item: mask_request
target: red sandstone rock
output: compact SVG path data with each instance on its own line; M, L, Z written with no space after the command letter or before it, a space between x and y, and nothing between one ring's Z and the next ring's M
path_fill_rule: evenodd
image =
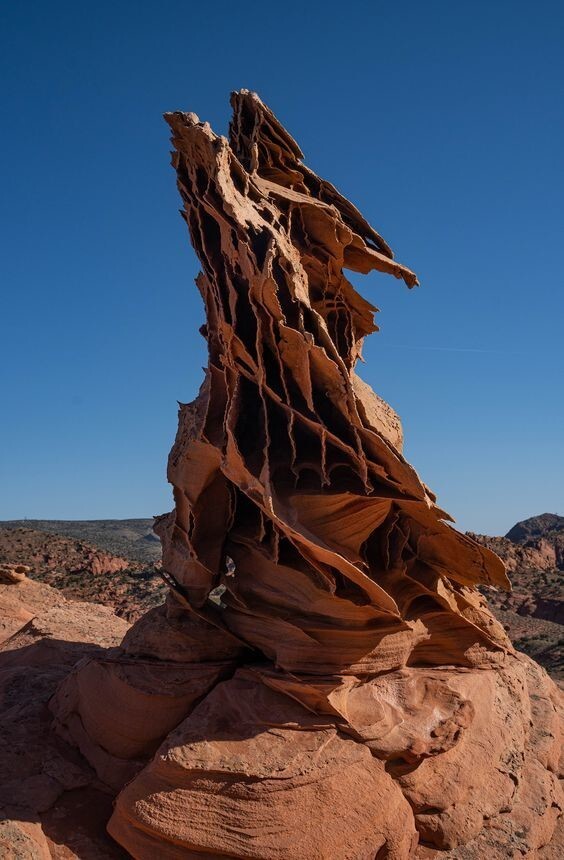
M0 642L0 857L17 860L88 860L117 858L126 856L104 836L103 827L92 828L77 812L77 798L87 795L90 814L95 821L94 809L104 809L106 820L111 810L111 796L102 792L93 772L76 750L65 745L51 729L52 717L47 706L48 701L77 660L103 652L120 642L129 625L105 607L65 600L59 591L25 577L21 565L12 570L6 565L0 569L0 614L4 635Z
M233 95L234 116L228 141L192 114L168 114L184 215L203 269L197 281L206 307L209 365L198 399L180 408L178 434L168 462L176 509L156 524L163 543L163 570L172 590L166 605L138 621L111 655L93 655L64 680L51 704L59 732L78 746L101 780L119 793L108 831L134 858L255 858L259 860L401 860L443 853L451 858L534 856L550 841L562 803L555 771L561 731L556 688L538 667L516 654L475 586L509 587L504 565L494 553L453 529L431 493L402 455L400 419L354 374L364 336L374 331L373 308L344 276L344 269L389 273L414 287L416 275L395 261L388 245L336 189L303 165L300 148L255 94L244 91Z
M342 736L331 722L321 720L285 696L273 692L243 673L216 687L179 727L171 733L149 766L120 795L108 831L136 857L178 858L208 856L297 860L329 857L372 858L378 853L397 860L409 856L417 840L411 809L393 780L366 747Z
M514 542L505 537L494 537L467 533L471 538L492 550L503 559L509 574L519 570L551 570L557 567L558 560L556 547L545 539L541 538L529 544L522 545Z

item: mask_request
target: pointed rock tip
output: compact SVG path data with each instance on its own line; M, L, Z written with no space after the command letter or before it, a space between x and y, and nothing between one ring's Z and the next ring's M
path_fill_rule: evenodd
M185 126L192 126L200 124L200 120L197 114L193 112L171 111L173 112L164 112L163 117L170 127L174 129L180 125Z

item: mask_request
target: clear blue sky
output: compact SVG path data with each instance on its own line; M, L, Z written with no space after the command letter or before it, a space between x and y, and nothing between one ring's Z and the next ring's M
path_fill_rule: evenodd
M564 513L563 278L564 8L561 2L442 2L232 2L24 1L2 4L0 60L3 86L0 216L2 252L0 518L103 518L148 516L171 508L171 494L165 478L166 458L176 429L176 400L190 401L199 386L206 357L201 335L202 308L193 280L198 268L182 219L169 156L168 129L160 115L167 109L192 110L226 133L230 90L243 87L258 91L300 143L309 165L348 195L394 248L398 259L418 272L422 287L409 293L398 280L375 274L354 281L380 308L380 332L366 342L364 378L401 413L408 457L462 528L502 534L517 520L544 511Z

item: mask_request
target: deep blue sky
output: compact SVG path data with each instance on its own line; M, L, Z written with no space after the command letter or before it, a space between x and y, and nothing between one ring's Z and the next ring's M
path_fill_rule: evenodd
M564 513L563 268L564 6L559 2L364 2L254 3L168 1L26 2L2 3L0 60L3 95L0 193L2 298L1 333L0 518L103 518L149 516L172 506L164 469L176 426L176 400L190 401L200 384L206 351L198 330L203 313L193 280L198 268L181 218L163 110L192 110L226 133L231 89L256 89L300 143L309 165L348 195L394 248L398 259L418 272L422 287L409 293L398 280L376 274L354 280L378 306L381 330L366 343L363 377L401 413L408 457L462 528L502 534L518 519L545 511Z

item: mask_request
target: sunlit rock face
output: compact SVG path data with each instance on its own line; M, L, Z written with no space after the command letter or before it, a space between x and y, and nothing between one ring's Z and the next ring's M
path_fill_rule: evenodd
M77 743L106 785L121 789L108 831L133 857L355 860L419 857L502 858L510 835L522 855L533 857L551 838L561 805L555 772L559 742L556 688L531 660L517 656L475 586L509 587L504 566L494 553L453 529L434 496L403 457L399 416L355 373L364 337L375 331L374 306L359 294L344 271L385 273L415 287L416 275L395 261L388 245L351 203L304 165L298 145L256 95L243 90L232 95L233 117L228 140L191 114L167 113L184 215L202 270L196 281L205 305L209 362L198 398L180 409L178 434L169 458L168 477L174 489L175 509L157 522L170 593L165 606L152 611L131 628L110 662L91 661L67 678L52 705L60 732Z

